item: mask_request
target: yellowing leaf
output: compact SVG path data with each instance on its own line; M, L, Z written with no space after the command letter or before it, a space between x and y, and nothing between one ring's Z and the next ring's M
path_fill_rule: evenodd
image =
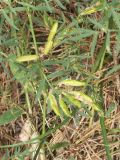
M103 4L102 4L98 2L96 5L90 7L85 9L85 10L80 13L81 16L86 15L88 15L96 12L101 10L103 8Z
M91 107L95 110L99 112L101 112L102 115L103 113L104 112L100 109L99 105L98 105L95 103L94 102L92 99L92 98L85 94L79 91L71 91L70 94L74 95L76 99L77 99Z
M39 56L37 55L23 55L25 56L21 56L16 59L17 62L24 62L29 61L38 60L39 58Z
M75 97L67 93L64 92L62 93L69 101L70 102L74 105L79 108L81 108L81 104L79 100L75 99Z
M63 100L61 96L59 96L59 104L65 114L69 117L71 117L71 114L67 106Z
M64 80L59 83L58 85L59 85L62 86L60 85L73 86L85 86L86 84L87 83L75 80L71 80L67 79L69 80Z
M75 97L77 99L83 102L84 102L84 103L89 105L89 104L93 103L93 102L92 98L85 94L79 91L71 91L70 94L73 94Z
M54 23L54 24L51 29L50 33L48 37L48 41L53 41L53 39L57 31L58 27L58 22Z
M56 99L54 95L50 93L48 98L50 102L51 107L56 114L56 115L61 116L61 114L59 110L58 105Z
M47 41L45 45L44 54L48 55L47 54L51 51L53 45L53 41L48 41L48 43Z

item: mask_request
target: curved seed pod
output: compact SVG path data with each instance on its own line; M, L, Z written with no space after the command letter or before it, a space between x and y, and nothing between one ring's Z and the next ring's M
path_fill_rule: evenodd
M61 81L58 85L62 86L60 85L73 86L79 86L77 87L81 86L85 86L86 84L87 83L75 80L70 80L69 79Z
M23 55L25 56L21 56L16 59L17 62L25 62L29 61L38 60L39 58L39 56L37 55Z
M57 31L58 27L58 22L55 22L52 27L50 33L48 37L48 41L52 41Z
M46 41L44 52L44 54L48 54L51 50L53 45L53 41L48 41L47 43Z
M103 4L99 2L97 2L96 5L86 8L85 10L80 13L81 16L86 15L92 14L98 11L102 10L103 6Z
M90 106L95 110L99 112L101 112L102 115L103 113L102 109L100 109L99 105L98 105L95 103L94 102L92 99L92 98L85 94L79 91L71 91L71 95L72 93L75 97L76 98L83 102L84 103Z
M59 99L59 104L65 114L69 117L71 117L71 114L67 106L63 100L60 94Z
M79 100L78 100L73 96L67 93L63 92L63 94L69 101L70 102L74 105L79 108L81 108L81 104Z
M71 91L70 94L73 94L75 97L77 99L83 102L85 102L83 103L90 105L88 104L93 104L93 102L92 98L85 94L79 91Z
M61 114L59 110L58 105L56 99L54 95L50 93L48 98L50 102L51 107L56 114L56 115L61 116Z

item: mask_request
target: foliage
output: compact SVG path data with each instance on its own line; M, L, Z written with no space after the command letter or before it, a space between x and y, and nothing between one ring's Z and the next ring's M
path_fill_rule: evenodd
M120 37L120 17L119 8L120 2L103 0L97 1L95 0L86 2L78 1L73 2L68 0L63 1L61 0L57 0L25 1L24 0L18 1L4 0L1 4L0 14L1 18L0 25L1 25L0 32L1 35L0 40L1 49L0 50L0 60L2 69L5 74L11 78L13 83L15 82L21 86L21 93L25 95L26 102L21 103L22 111L18 109L18 113L14 112L16 108L12 108L0 116L0 126L8 123L22 115L24 112L29 118L34 117L33 109L36 104L38 105L41 111L42 118L42 135L49 134L47 122L50 113L62 122L66 121L64 125L69 123L69 120L74 120L78 112L88 115L88 120L93 119L97 114L99 117L103 141L105 147L107 159L112 159L112 155L110 151L110 146L107 137L107 132L105 124L105 118L108 118L117 105L113 104L106 112L104 106L104 86L105 88L104 80L118 73L120 66L118 60L112 63L112 58L115 54L118 58L120 49L119 45ZM47 138L44 141L40 140L40 145L37 149L35 156L39 153L40 148L47 150L46 149ZM60 142L53 145L56 150L59 146L64 147L64 143ZM112 40L112 36L116 35L113 47ZM33 133L38 129L34 126ZM119 92L119 85L117 85L117 92ZM102 36L102 43L100 40L99 36ZM7 63L9 67L7 69L6 65ZM51 133L55 133L56 129ZM33 125L32 120L30 125Z

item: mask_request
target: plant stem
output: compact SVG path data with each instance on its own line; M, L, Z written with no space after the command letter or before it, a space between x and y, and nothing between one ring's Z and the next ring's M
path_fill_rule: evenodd
M35 48L35 52L37 56L38 54L38 52L36 40L34 31L32 19L29 9L28 7L27 9L27 13L30 25L30 28L32 35Z
M32 107L31 106L29 97L27 89L25 87L25 92L26 100L28 108L29 114L32 114Z
M45 127L46 115L46 94L44 92L44 98L43 111L43 123L42 134L45 134Z
M110 151L109 143L107 139L107 134L105 124L105 119L102 115L100 118L100 121L101 129L102 133L103 141L106 153L107 159L108 160L112 160L111 154Z

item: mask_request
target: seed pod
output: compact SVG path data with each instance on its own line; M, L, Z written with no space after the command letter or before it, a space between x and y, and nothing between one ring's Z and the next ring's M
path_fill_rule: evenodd
M75 80L70 80L69 79L61 81L58 85L62 86L60 85L73 86L79 86L77 87L81 86L85 86L86 84L87 83Z
M49 93L49 97L48 98L50 102L51 107L56 114L56 115L61 116L61 114L59 110L57 102L55 96L53 94Z
M104 112L100 109L99 105L98 105L95 103L94 102L92 99L92 98L85 94L79 91L71 91L70 93L74 95L76 99L80 99L79 100L93 108L95 110L101 113L102 115L103 113Z
M38 60L39 58L39 56L37 55L23 55L25 56L21 56L16 59L17 62L25 62L29 61Z
M59 99L59 104L65 114L69 117L71 117L71 114L67 106L63 100L60 94Z
M45 45L44 54L48 55L47 54L52 50L53 42L54 41L48 41L48 43L47 41Z
M93 103L93 102L92 98L85 94L79 91L71 91L70 94L72 94L76 97L75 98L85 103L85 104L89 104L88 105Z
M48 41L53 41L53 39L57 31L58 27L58 22L55 22L51 29L50 33L48 37Z
M103 6L103 4L99 2L98 1L95 5L87 8L79 14L82 15L80 16L92 14L97 12L98 11L102 10Z
M70 102L74 105L79 108L81 108L81 104L79 100L75 99L75 97L67 93L63 92L63 94L69 101Z

